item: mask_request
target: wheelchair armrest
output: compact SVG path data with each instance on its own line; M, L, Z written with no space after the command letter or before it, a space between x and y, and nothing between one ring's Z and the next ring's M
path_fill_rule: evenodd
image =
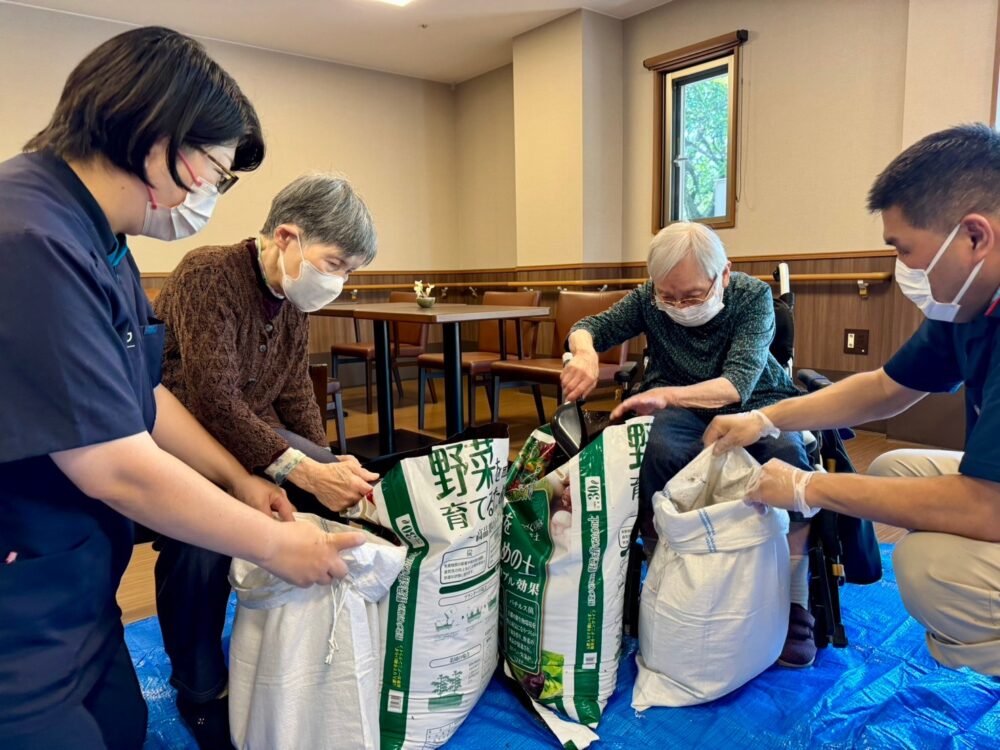
M808 392L813 392L831 385L832 383L827 377L810 369L800 369L797 374L798 379L806 388Z
M626 362L615 374L614 377L616 384L624 388L630 385L633 381L639 363L635 361Z

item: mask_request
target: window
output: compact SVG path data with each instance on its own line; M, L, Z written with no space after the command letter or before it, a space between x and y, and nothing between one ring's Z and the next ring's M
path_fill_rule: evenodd
M742 30L646 60L643 65L654 72L654 139L653 232L674 221L699 221L717 228L735 226L735 197L739 46L747 39L747 31Z

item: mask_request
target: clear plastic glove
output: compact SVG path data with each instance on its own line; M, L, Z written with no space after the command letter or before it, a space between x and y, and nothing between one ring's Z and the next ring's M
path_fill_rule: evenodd
M821 509L810 507L806 499L806 490L815 473L797 468L777 459L771 459L761 467L760 471L748 487L745 503L763 513L767 505L801 513L806 519L813 516Z
M713 419L703 437L703 443L706 447L714 443L714 453L718 455L736 447L744 447L752 444L765 437L778 437L780 433L771 420L759 410L754 410L748 413L718 416Z

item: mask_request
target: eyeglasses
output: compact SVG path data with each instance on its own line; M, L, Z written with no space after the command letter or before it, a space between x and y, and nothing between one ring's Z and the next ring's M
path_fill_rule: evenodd
M219 170L221 177L216 185L216 189L220 195L226 193L240 178L221 163L204 149L199 149L204 156Z
M713 294L718 276L712 282L710 287L707 293L700 297L691 297L678 300L674 300L667 297L654 287L654 295L660 302L668 307L676 309L681 309L702 304L708 300Z

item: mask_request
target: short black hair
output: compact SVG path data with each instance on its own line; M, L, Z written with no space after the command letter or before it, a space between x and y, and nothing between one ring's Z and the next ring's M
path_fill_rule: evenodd
M897 156L876 179L868 195L868 209L872 212L879 212L897 206L907 221L916 228L947 232L967 214L976 212L1000 217L1000 133L984 124L966 124L928 135Z
M48 125L25 145L24 151L50 151L63 158L85 160L101 155L115 166L148 182L144 162L152 146L161 139L167 138L168 165L175 184L186 188L175 168L180 146L199 147L236 143L233 171L254 171L264 159L265 148L259 120L252 105L229 74L209 56L201 44L189 37L164 27L142 27L122 33L106 41L86 56L69 75L54 113Z

